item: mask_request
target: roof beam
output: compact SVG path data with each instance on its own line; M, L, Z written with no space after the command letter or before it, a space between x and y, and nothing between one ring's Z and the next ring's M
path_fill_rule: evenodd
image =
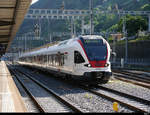
M14 9L16 7L0 7L0 9Z
M0 35L0 40L1 42L1 38L9 38L11 36L9 35Z
M12 20L14 18L0 18L2 20Z
M16 23L12 21L1 21L0 19L0 26L3 26L12 25Z
M16 0L15 6L13 14L13 20L11 21L15 22L16 17L17 13L17 10L19 7L21 0ZM9 37L11 37L12 34L13 24L10 28L9 36L10 35ZM7 50L10 46L11 42L10 40L6 50L7 52Z
M13 20L11 21L15 22L16 15L17 11L17 9L19 6L20 1L19 3L20 0L16 0L15 7L13 14ZM12 34L13 24L10 28L10 34L9 32L10 36Z
M9 30L10 30L8 34L9 36L10 34L9 40L6 51L7 52L10 46L11 45L14 38L19 28L19 27L23 21L25 15L28 10L29 7L32 0L13 0L13 3L13 4L15 7L11 13L11 16L12 20L10 20L15 22L15 23L14 25L10 25L9 28L10 26ZM5 16L7 17L3 17L6 18L11 18L9 17ZM12 1L12 0L10 0L8 1ZM1 27L5 27L5 26L3 26ZM9 21L8 19L7 21ZM6 28L7 27L8 27L7 25Z
M7 47L7 44L1 44L0 42L0 47Z
M0 41L1 45L2 44L6 43L7 45L8 41Z
M0 40L0 44L3 43L8 43L9 39L7 38L1 38Z
M9 30L9 28L0 28L0 32L2 30Z

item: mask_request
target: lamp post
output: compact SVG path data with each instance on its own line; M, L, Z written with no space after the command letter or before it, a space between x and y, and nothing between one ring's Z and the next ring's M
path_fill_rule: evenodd
M148 31L150 34L150 14L148 17Z

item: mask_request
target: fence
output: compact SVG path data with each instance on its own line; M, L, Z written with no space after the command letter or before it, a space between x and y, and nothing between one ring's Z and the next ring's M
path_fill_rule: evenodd
M133 67L150 67L150 58L129 58L127 59L129 60L125 61L124 58L116 58L114 61L111 57L111 61L110 59L112 67L124 67L122 66L126 67L130 67L128 66ZM121 59L123 59L124 60L121 64Z

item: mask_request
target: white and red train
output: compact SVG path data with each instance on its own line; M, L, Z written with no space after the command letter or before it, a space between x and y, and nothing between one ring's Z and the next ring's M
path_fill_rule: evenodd
M74 38L60 42L58 44L37 50L28 52L23 54L19 57L19 63L27 65L32 65L30 66L41 68L39 69L44 69L48 71L53 72L56 74L60 74L62 76L68 77L72 77L94 82L97 84L100 83L107 83L110 78L112 74L111 69L111 65L109 60L110 58L110 50L111 52L110 46L106 40L101 36L91 35L85 35L87 36L82 36L75 38Z

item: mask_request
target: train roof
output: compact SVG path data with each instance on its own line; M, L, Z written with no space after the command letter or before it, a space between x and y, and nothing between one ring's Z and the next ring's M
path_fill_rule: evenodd
M70 45L72 42L77 40L82 37L84 39L101 39L105 40L102 36L96 35L84 35L82 36L78 36L80 37L73 38L59 42L58 42L54 44L47 44L41 47L33 49L32 51L27 52L23 53L20 57L24 57L32 55L35 55L33 56L44 54L57 49L59 45L60 47L61 45L61 49L63 45L63 47Z
M101 36L97 35L82 35L84 36L79 36L85 39L105 39Z

